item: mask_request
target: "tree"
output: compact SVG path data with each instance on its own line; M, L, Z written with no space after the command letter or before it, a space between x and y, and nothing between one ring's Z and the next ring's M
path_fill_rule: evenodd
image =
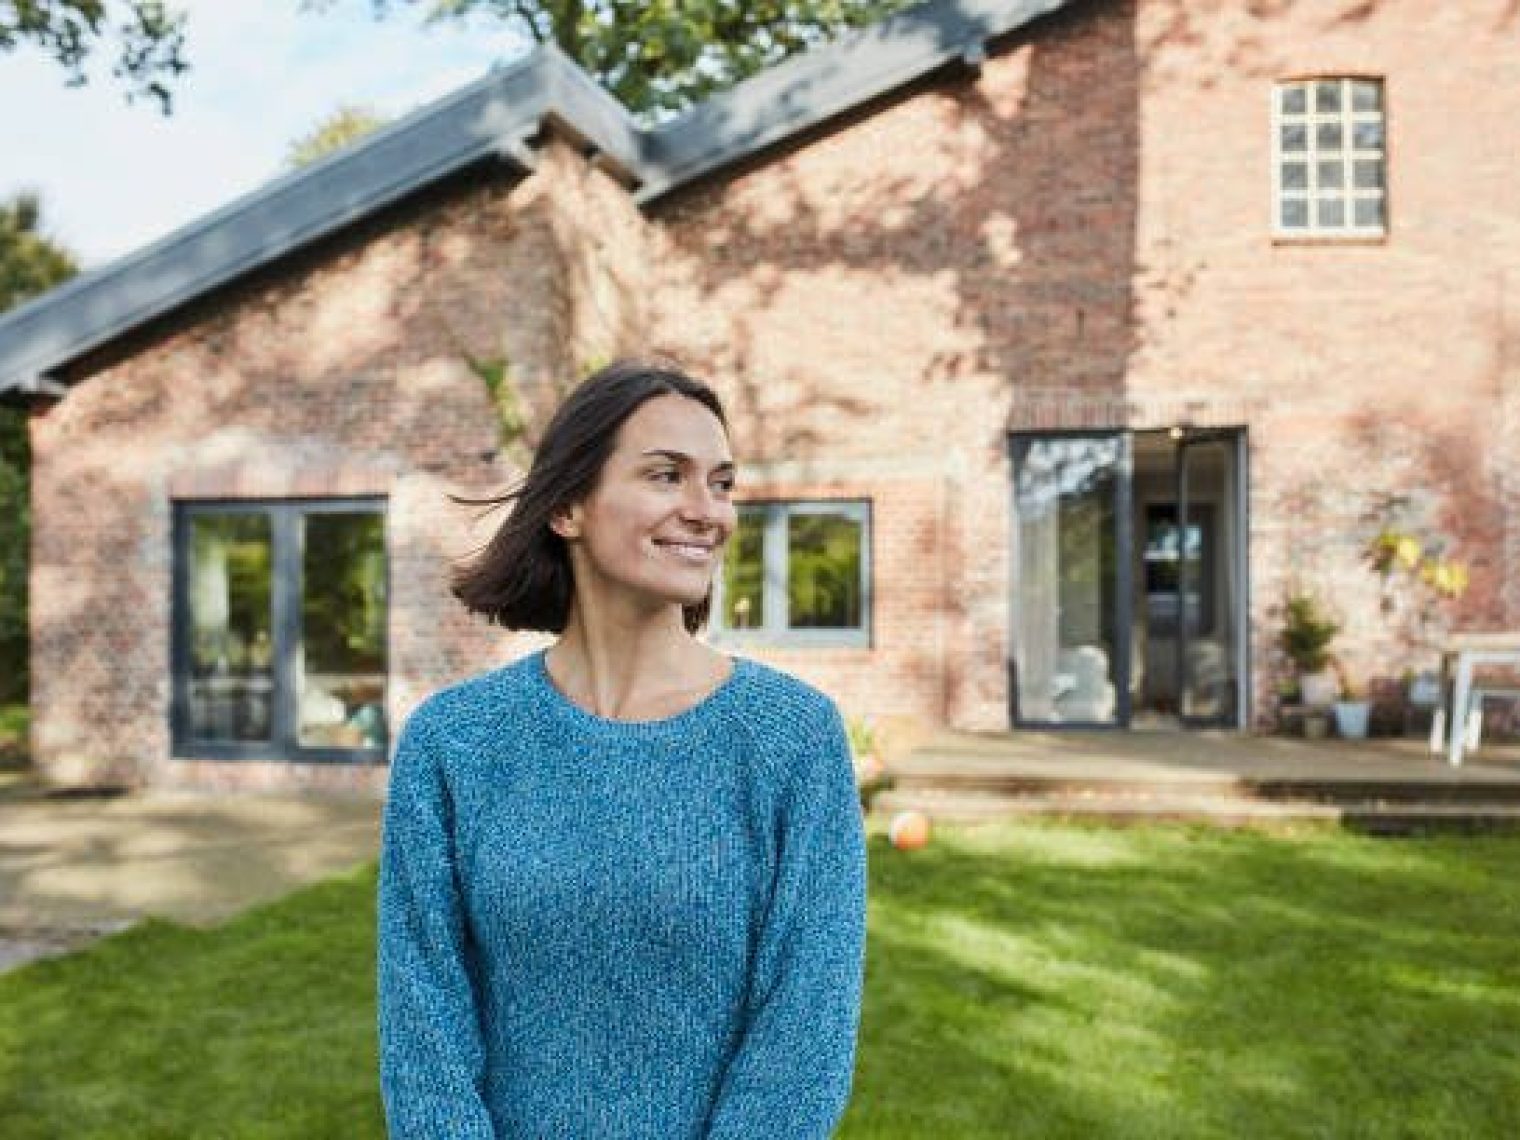
M0 703L26 699L28 684L27 568L30 537L30 458L25 415L12 408L0 408ZM40 233L41 208L35 195L20 195L8 203L0 203L0 312L71 277L78 270L72 257Z
M906 6L912 0L372 0L374 13L383 17L396 7L424 7L427 23L481 15L500 20L539 44L554 43L632 109L653 118L671 114L846 29L865 25ZM309 8L329 7L333 0L306 0Z
M29 43L53 57L66 70L70 87L87 83L85 64L93 49L110 39L118 48L112 74L128 84L128 100L147 95L167 114L171 111L170 82L189 67L181 55L184 45L184 15L165 7L163 0L0 0L0 54Z
M293 169L309 165L333 152L343 148L385 125L389 120L372 109L360 106L342 105L307 134L290 145L287 155L287 165Z

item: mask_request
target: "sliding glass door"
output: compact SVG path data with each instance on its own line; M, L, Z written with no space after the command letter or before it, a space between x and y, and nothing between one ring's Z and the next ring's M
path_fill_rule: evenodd
M381 500L179 503L175 511L173 736L176 754L210 758L383 759L387 741L385 717L387 598L385 516Z
M1110 726L1128 722L1128 659L1121 602L1128 597L1130 572L1124 552L1130 547L1128 438L1120 433L1013 438L1014 477L1014 611L1013 716L1016 724Z

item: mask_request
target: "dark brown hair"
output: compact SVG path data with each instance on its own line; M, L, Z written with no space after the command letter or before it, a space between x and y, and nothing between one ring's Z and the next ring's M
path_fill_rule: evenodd
M508 629L562 633L568 622L575 589L566 542L548 525L555 514L583 500L594 489L623 423L648 400L667 393L695 400L712 412L727 431L727 420L718 397L708 386L667 364L623 358L597 370L571 393L552 416L523 481L499 497L478 499L449 495L456 502L495 508L511 504L511 511L488 544L450 572L450 591L470 610ZM694 634L705 624L711 607L711 590L700 603L682 607L685 628Z

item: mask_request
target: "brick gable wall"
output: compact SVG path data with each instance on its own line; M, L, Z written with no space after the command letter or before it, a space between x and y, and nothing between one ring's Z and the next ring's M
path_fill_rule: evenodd
M391 496L392 725L427 691L526 646L464 615L442 587L445 561L486 538L443 494L498 491L511 475L481 383L461 357L506 358L528 409L528 435L585 366L631 349L669 352L723 389L750 498L868 497L873 501L874 641L870 648L757 652L825 686L855 715L984 729L1007 726L1010 599L1009 431L1226 425L1248 430L1253 683L1258 722L1270 717L1279 601L1293 581L1322 592L1346 620L1345 655L1365 674L1393 674L1417 658L1379 611L1376 584L1358 557L1379 492L1411 491L1416 519L1474 569L1458 625L1520 626L1520 222L1512 187L1520 86L1520 41L1509 5L1319 0L1249 7L1216 0L1095 0L996 46L978 76L948 72L638 213L625 192L566 146L550 144L538 172L514 187L486 179L438 194L213 299L83 366L74 392L35 420L33 627L37 757L54 773L171 781L377 783L378 771L168 762L169 501L176 496L321 493L362 486ZM1355 245L1272 241L1269 100L1273 79L1325 73L1378 75L1387 81L1391 226L1387 241Z

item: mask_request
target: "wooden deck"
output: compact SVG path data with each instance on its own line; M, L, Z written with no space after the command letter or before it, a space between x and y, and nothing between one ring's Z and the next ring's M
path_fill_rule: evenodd
M1218 732L1028 732L992 734L941 733L888 766L892 787L877 796L872 810L888 815L907 809L923 810L939 820L967 822L1024 815L1086 816L1121 822L1184 820L1230 825L1260 825L1320 821L1376 832L1520 829L1520 745L1487 745L1455 769L1420 740L1324 741Z

